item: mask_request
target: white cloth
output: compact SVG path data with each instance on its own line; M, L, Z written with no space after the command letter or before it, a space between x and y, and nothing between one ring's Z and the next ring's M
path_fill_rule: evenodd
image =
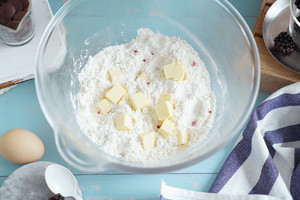
M169 186L163 181L161 183L161 200L281 200L278 198L265 195L238 195L220 194L208 193L192 191L182 189Z
M208 195L197 199L205 198L214 199L241 199L259 197L259 199L272 198L272 197L284 200L300 200L300 83L295 83L279 90L273 94L254 110L247 126L229 155L210 189L209 193L218 193L216 197L206 193L201 193L201 195ZM162 184L162 188L161 199L185 199L183 198L167 198L165 195L166 185Z

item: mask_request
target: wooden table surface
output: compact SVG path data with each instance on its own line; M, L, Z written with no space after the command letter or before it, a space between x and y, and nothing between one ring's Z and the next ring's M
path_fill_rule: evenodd
M23 128L33 132L39 136L45 145L45 153L41 160L54 162L62 165L70 169L75 175L80 185L84 199L89 200L112 199L159 199L160 191L160 183L162 179L169 185L197 191L207 191L213 182L236 140L233 141L217 153L209 158L193 166L177 171L160 174L145 175L128 173L117 171L109 171L92 174L79 171L71 167L62 159L57 150L54 141L53 133L40 108L35 91L34 81L32 80L23 83L12 89L0 96L0 135L11 129L18 128ZM261 4L261 0L229 0L237 9L245 19L252 30ZM22 166L11 163L7 161L0 156L0 187L7 177L15 170ZM56 0L48 0L54 13L62 6L62 1ZM257 104L263 101L269 94L260 92L257 100Z

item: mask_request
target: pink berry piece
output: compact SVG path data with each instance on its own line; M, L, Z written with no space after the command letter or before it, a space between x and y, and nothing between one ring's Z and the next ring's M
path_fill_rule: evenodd
M157 125L157 128L160 129L161 125Z
M134 53L136 54L138 51L137 50L133 50Z
M144 62L146 62L146 59L141 60Z
M154 55L153 51L152 53L151 51L151 55Z
M194 62L193 60L192 66L194 67L196 64L195 60Z
M210 111L209 109L209 113L212 113L211 109Z
M147 85L151 84L149 83L151 82L147 82Z
M125 157L125 153L123 152L120 153L121 157Z
M193 121L192 124L192 126L196 126L197 122L198 121Z

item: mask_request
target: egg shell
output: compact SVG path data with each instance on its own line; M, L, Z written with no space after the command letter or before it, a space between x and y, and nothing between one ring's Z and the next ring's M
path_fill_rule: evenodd
M0 141L0 154L7 160L13 163L18 164L24 164L36 161L40 159L43 156L44 152L44 145L38 136L27 130L23 129L13 129L6 132L1 136Z

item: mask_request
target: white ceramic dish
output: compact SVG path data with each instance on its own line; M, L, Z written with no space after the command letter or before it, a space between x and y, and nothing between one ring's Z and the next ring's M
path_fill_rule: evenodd
M4 182L0 189L0 199L15 200L33 199L46 200L51 196L51 192L47 186L44 178L44 174L46 167L54 163L48 162L40 161L29 164L25 165L14 171Z

